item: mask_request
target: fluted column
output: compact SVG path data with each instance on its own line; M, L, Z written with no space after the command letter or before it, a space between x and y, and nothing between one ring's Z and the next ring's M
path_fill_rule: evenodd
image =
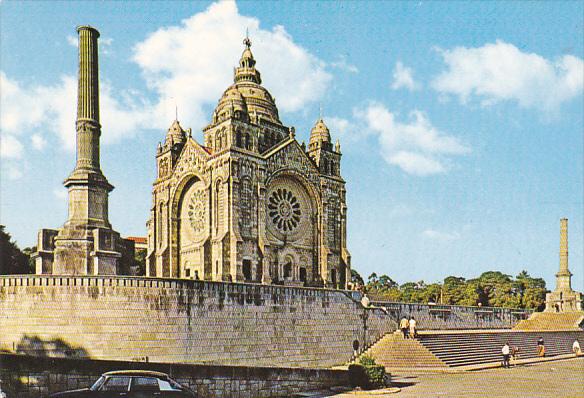
M567 291L571 291L571 274L568 267L568 220L564 218L560 220L560 254L559 252L560 262L559 271L556 275L556 290Z
M78 103L76 127L77 133L77 156L76 169L100 170L99 149L99 140L101 132L101 127L99 121L99 82L98 59L98 42L99 32L94 28L87 26L81 26L77 28L79 36L79 61L78 96Z
M569 272L568 267L568 221L566 218L560 219L560 274L563 270L565 272Z

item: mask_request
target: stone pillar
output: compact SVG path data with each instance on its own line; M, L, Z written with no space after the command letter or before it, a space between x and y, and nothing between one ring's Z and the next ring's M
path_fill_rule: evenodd
M556 291L572 291L571 286L571 277L572 275L568 267L568 220L564 218L560 220L560 254L559 252L560 262L559 271L556 275Z
M99 37L99 32L94 28L87 26L81 26L77 28L79 35L79 68L78 91L77 128L77 158L76 169L100 170L99 153L99 139L100 135L99 112L99 85L98 52L97 40Z
M114 275L120 272L121 251L126 249L118 233L113 231L108 220L108 196L113 187L107 180L100 168L100 156L99 141L101 133L99 114L98 31L94 28L87 26L77 27L79 38L78 104L76 126L76 163L73 171L64 183L68 190L68 218L54 239L54 260L52 270L52 274L87 275ZM40 263L37 272L43 272L46 268Z

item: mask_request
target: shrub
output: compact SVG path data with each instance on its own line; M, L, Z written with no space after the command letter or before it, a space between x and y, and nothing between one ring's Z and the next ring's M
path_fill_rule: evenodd
M361 364L363 366L372 366L376 365L375 359L372 356L364 355L359 358L359 364Z
M359 364L353 364L349 366L349 377L352 388L358 386L365 389L373 389L385 387L384 377L385 379L385 366L376 364L374 358L366 355L359 358Z

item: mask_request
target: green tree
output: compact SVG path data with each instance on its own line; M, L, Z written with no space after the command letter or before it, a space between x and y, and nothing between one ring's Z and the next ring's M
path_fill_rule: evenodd
M442 300L443 304L453 304L451 305L460 304L464 300L465 296L466 286L466 282L465 278L453 276L448 276L450 277L445 278L443 283Z
M547 291L545 281L541 278L532 278L525 270L520 273L517 276L514 283L519 297L519 308L527 308L539 310L543 309L545 305L545 296Z
M31 269L29 266L29 257L20 250L15 242L13 242L9 233L5 231L5 226L0 225L0 274L6 275L7 274L24 274L31 273Z

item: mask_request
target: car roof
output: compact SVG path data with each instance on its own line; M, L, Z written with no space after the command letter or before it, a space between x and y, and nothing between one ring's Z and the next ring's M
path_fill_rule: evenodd
M116 371L112 371L104 373L103 376L115 376L113 375L120 376L146 376L164 378L168 378L167 374L160 372L144 370L118 370Z

